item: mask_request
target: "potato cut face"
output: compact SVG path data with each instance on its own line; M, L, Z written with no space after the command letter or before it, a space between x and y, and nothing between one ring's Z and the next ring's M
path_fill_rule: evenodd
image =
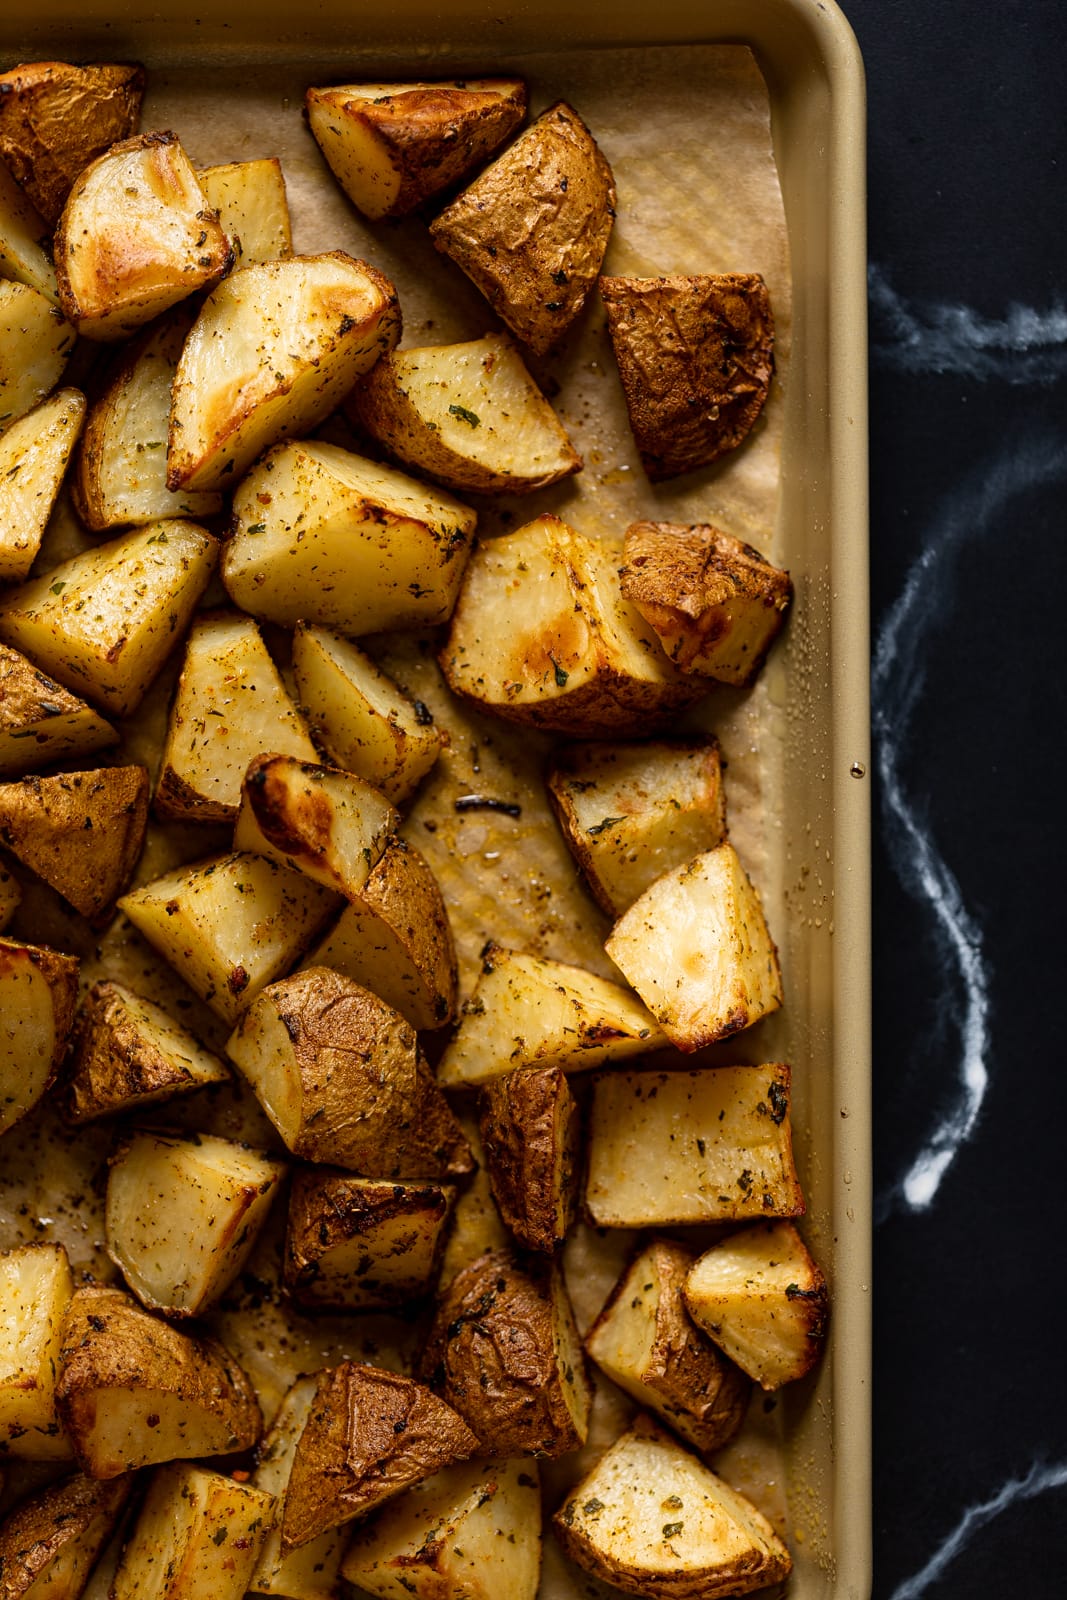
M197 618L189 632L180 680L171 709L154 803L159 816L234 823L240 806L242 783L251 762L266 749L314 763L318 755L253 619L234 613L212 613Z
M288 1600L334 1600L347 1530L330 1529L298 1548L282 1554L280 1525L277 1518L267 1533L249 1587L253 1593L283 1596ZM273 1423L259 1451L253 1481L257 1488L274 1496L277 1506L284 1501L296 1448L315 1399L316 1377L301 1377L286 1393Z
M430 229L436 247L455 261L483 293L494 310L522 342L541 355L561 340L580 312L600 270L615 215L616 191L611 169L586 126L572 108L561 102L551 107L438 216Z
M86 703L46 675L20 653L0 643L0 774L7 776L23 773L36 767L91 754L118 741L118 732Z
M514 1071L493 1079L484 1089L480 1131L493 1195L504 1221L522 1247L550 1254L565 1238L575 1215L580 1154L580 1115L562 1068L554 1066Z
M442 750L442 736L425 704L410 699L376 664L350 641L326 628L300 623L293 635L292 664L300 708L323 748L336 764L378 788L394 805L403 805L434 765Z
M450 1087L483 1083L519 1068L556 1065L572 1072L645 1053L662 1046L663 1037L646 1008L627 990L580 968L492 945L486 951L474 994L464 1007L457 1033L447 1046L438 1068L439 1082Z
M291 627L303 619L352 635L433 625L448 620L458 591L476 521L475 513L444 493L334 445L306 441L278 446L241 482L234 500L234 533L222 552L222 578L233 601L251 614Z
M616 923L604 948L653 1013L669 1040L684 1051L691 1051L742 1030L782 1006L782 982L776 947L769 933L759 897L731 845L727 842L657 879Z
M30 777L0 785L0 840L16 857L65 897L83 916L92 919L109 907L131 878L143 846L147 822L149 781L147 770L139 765L65 773L50 777Z
M400 336L400 316L395 288L377 269L340 252L250 264L229 275L208 297L186 342L174 381L168 453L167 487L206 490L228 487L260 454L280 438L312 429L330 413L351 386Z
M210 206L218 212L222 229L234 246L237 266L291 257L292 253L291 225L284 178L280 161L276 157L217 165L197 171L198 180Z
M345 1557L341 1575L361 1589L384 1600L436 1600L443 1594L462 1594L468 1600L536 1600L541 1568L541 1507L536 1464L519 1460L488 1464L475 1462L448 1468L399 1495L356 1532Z
M285 1170L285 1164L225 1139L199 1133L192 1139L143 1132L127 1138L110 1160L106 1206L108 1252L143 1305L176 1316L198 1315L220 1297L241 1270L264 1223Z
M0 1256L0 1461L6 1456L34 1459L71 1459L72 1449L62 1430L55 1406L55 1372L60 1347L63 1320L73 1291L73 1279L65 1249L61 1245L44 1243L18 1247Z
M58 293L53 265L45 244L49 237L49 227L12 176L0 153L0 278L14 280L31 286L58 305ZM3 111L0 106L0 128L2 124Z
M13 424L0 438L0 480L4 485L4 517L0 532L0 582L20 582L26 578L36 556L61 483L79 435L86 408L85 397L75 389L63 389Z
M741 1066L683 1071L603 1074L595 1080L585 1200L592 1219L601 1226L635 1227L803 1215L804 1202L793 1158L789 1116L790 1070L783 1063L757 1067Z
M0 1135L8 1130L38 1103L50 1085L64 1053L74 1017L79 967L78 959L47 949L0 937Z
M566 1553L593 1576L652 1600L704 1600L750 1592L785 1578L793 1567L787 1548L755 1506L647 1419L638 1419L571 1493L554 1518L552 1526Z
M215 568L217 546L209 534L192 522L174 520L150 524L87 551L11 592L0 605L0 636L69 687L119 717L133 712L182 633Z
M259 991L292 966L337 903L335 895L301 875L255 855L235 853L182 868L130 893L120 901L120 909L218 1015L232 1024Z
M153 1477L135 1526L126 1543L111 1591L115 1600L240 1600L248 1585L275 1514L274 1498L264 1491L209 1470L183 1462L161 1467Z
M61 312L44 293L29 285L0 278L0 437L13 422L30 411L48 396L59 382L75 343L76 333Z
M127 1476L102 1483L76 1472L25 1498L0 1526L0 1564L5 1600L79 1600L91 1571L121 1513L133 1483Z
M519 78L483 78L454 82L353 84L306 91L308 124L338 182L356 207L372 220L405 214L426 199L463 180L522 122L526 107L526 88Z
M715 738L696 741L656 741L640 744L571 746L547 777L549 797L567 843L599 904L610 915L619 916L660 876L721 843L726 835L725 796L719 747Z
M470 343L395 351L380 360L353 392L349 404L360 424L398 459L456 491L531 493L581 469L582 462L553 410L527 370L512 340L492 333Z
M227 1082L230 1075L224 1064L160 1006L120 984L105 981L92 986L78 1011L71 1043L71 1065L66 1112L69 1121L79 1123L187 1093L212 1083Z
M805 1375L818 1359L825 1339L829 1306L826 1282L795 1227L789 1222L773 1222L742 1229L704 1254L689 1272L684 1293L690 1314L723 1351L767 1391Z

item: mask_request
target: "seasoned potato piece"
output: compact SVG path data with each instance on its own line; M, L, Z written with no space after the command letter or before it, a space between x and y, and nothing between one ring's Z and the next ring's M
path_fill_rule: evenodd
M405 214L424 201L468 177L522 121L526 110L526 86L516 78L483 78L455 82L354 84L307 91L305 104L310 129L340 185L356 207L372 220Z
M0 863L0 933L9 925L21 901L21 889L16 879Z
M58 305L58 291L50 253L45 247L51 230L15 181L0 157L0 278L10 279L29 285ZM3 119L3 99L0 90L0 127Z
M199 1315L228 1288L242 1268L265 1221L286 1165L226 1139L199 1133L190 1138L142 1132L125 1139L110 1159L106 1204L107 1248L111 1257L142 1304L173 1316Z
M578 1448L587 1438L592 1392L587 1381L584 1356L560 1268L546 1258L530 1258L522 1267L510 1250L487 1253L460 1271L439 1298L436 1317L422 1354L421 1373L466 1420L482 1442L478 1453L495 1457L534 1455L555 1458Z
M261 857L238 852L183 867L124 896L119 905L135 926L221 1018L232 1024L262 988L290 969L337 903L337 897L304 876Z
M339 251L254 264L233 272L210 294L185 344L174 381L168 453L167 487L206 490L224 487L277 439L312 429L329 414L352 385L400 336L400 315L395 287L376 269Z
M59 309L39 290L29 285L0 278L0 436L17 419L30 411L49 395L60 380L74 346L76 334Z
M627 990L583 969L491 944L483 953L482 968L473 997L465 1004L458 1030L444 1052L438 1070L439 1081L450 1087L483 1083L521 1067L557 1065L568 1071L582 1070L656 1049L663 1044L663 1037L649 1013Z
M129 138L137 127L144 87L145 71L140 65L97 63L81 66L60 62L41 62L17 66L0 77L0 156L46 221L55 224L75 180L89 164L117 142Z
M464 270L519 339L542 355L558 343L580 312L600 270L615 215L616 191L611 169L581 118L561 101L547 110L437 217L430 229L435 245Z
M292 665L301 709L326 753L341 767L360 776L382 792L394 805L403 805L436 762L442 749L442 735L422 701L412 701L370 658L342 636L312 624L298 623L292 641Z
M592 1576L650 1600L711 1600L748 1593L784 1579L793 1567L788 1550L756 1507L650 1421L640 1417L571 1492L553 1520L553 1529L567 1555Z
M595 1079L585 1202L594 1221L600 1226L641 1227L803 1214L804 1202L793 1158L789 1114L791 1073L785 1064L665 1072L606 1073Z
M744 1420L751 1393L751 1382L694 1324L687 1313L683 1294L686 1276L696 1257L695 1252L671 1240L654 1240L638 1252L620 1278L584 1342L588 1355L612 1380L645 1407L653 1411L695 1449L709 1454L722 1448L734 1437Z
M807 1250L796 1228L790 1222L766 1222L740 1230L702 1255L689 1272L685 1286L685 1301L691 1316L725 1353L766 1390L773 1390L806 1374L819 1358L825 1337L828 1317L828 1292L823 1274Z
M314 1398L294 1455L283 1511L281 1548L283 1553L305 1544L327 1530L360 1517L413 1484L478 1452L478 1439L451 1407L414 1380L390 1371L347 1361L319 1373Z
M344 1558L341 1575L360 1589L383 1600L440 1600L443 1595L462 1595L465 1600L536 1600L541 1566L541 1506L536 1464L524 1460L490 1463L473 1462L445 1469L398 1496L357 1530Z
M84 169L72 187L55 231L54 252L60 307L79 334L91 339L109 341L123 338L173 305L218 279L233 266L234 250L206 199L176 133L155 131L116 143Z
M181 635L212 574L218 547L207 532L191 522L173 520L150 524L88 550L11 592L0 605L0 636L75 691L81 691L116 716L127 716L134 710Z
M227 1053L249 1083L289 1149L302 1159L344 1166L368 1177L407 1179L455 1177L470 1171L473 1163L466 1140L418 1050L414 1029L384 1001L332 970L316 966L272 985L251 1004L227 1044Z
M86 756L118 741L118 732L88 705L34 666L24 655L0 643L0 774L15 774L62 760Z
M263 1424L252 1388L244 1373L219 1343L180 1332L158 1317L143 1310L131 1296L120 1289L90 1286L75 1291L65 1320L56 1391L59 1413L82 1467L95 1478L110 1478L137 1467L170 1460L224 1454L255 1445Z
M574 1217L577 1192L580 1132L578 1107L561 1068L554 1066L516 1071L492 1080L484 1089L480 1130L493 1195L503 1218L520 1245L533 1251L552 1252L565 1238Z
M52 1484L22 1502L0 1527L0 1593L4 1600L79 1600L91 1571L118 1520L132 1487L132 1478L124 1476L102 1483L77 1473Z
M158 1005L116 982L99 982L90 989L79 1010L71 1039L70 1072L66 1113L70 1122L79 1123L170 1098L211 1084L228 1081L230 1074L222 1062Z
M70 1459L73 1451L60 1426L55 1405L55 1375L64 1317L73 1292L73 1278L64 1246L43 1242L24 1245L0 1256L0 1459L8 1455L33 1459Z
M448 1284L460 1269L489 1252L510 1248L512 1238L502 1219L493 1197L479 1136L476 1117L460 1112L459 1120L470 1143L477 1168L464 1185L456 1200L451 1226L445 1246L438 1287Z
M332 1528L295 1550L281 1554L281 1531L277 1520L268 1531L249 1588L253 1593L282 1596L290 1600L335 1600L339 1569L345 1535ZM253 1480L256 1487L273 1495L280 1507L286 1494L293 1457L315 1397L316 1377L302 1377L286 1392L270 1430L260 1448Z
M166 484L166 451L173 379L184 343L196 315L196 305L188 302L176 306L132 342L89 412L81 442L73 488L78 513L93 531L183 516L198 519L216 514L224 504L219 492L170 491Z
M514 533L479 544L472 555L455 608L449 637L439 659L450 688L501 717L576 735L651 732L671 714L701 696L696 678L683 676L668 660L653 630L622 595L617 574L618 556L611 548L576 532L554 515L546 514Z
M396 351L382 358L353 391L348 404L358 422L399 460L454 490L524 494L539 490L581 469L582 462L552 408L528 372L515 345L507 337L491 334L469 343Z
M309 1308L358 1309L385 1308L419 1298L430 1291L439 1265L455 1191L447 1185L402 1183L320 1171L301 1171L294 1177L289 1209L284 1272L285 1287L300 1304Z
M238 265L288 258L292 253L291 225L284 178L280 161L276 157L217 165L199 170L197 177L210 206L218 212L222 228L233 244Z
M654 483L705 466L738 447L750 433L765 404L773 371L774 322L764 281L757 273L646 278L602 277L600 287L635 442L647 475Z
M315 763L318 755L254 621L236 613L204 613L195 620L187 639L182 670L169 718L154 803L158 816L234 823L240 806L242 782L251 761L266 749Z
M378 995L420 1030L436 1029L454 1019L458 992L457 959L444 897L424 856L405 840L393 837L358 893L323 939L308 955L304 964L330 967Z
M782 626L794 592L788 573L772 566L756 549L708 525L683 526L669 523L637 522L626 531L621 588L655 630L667 655L683 671L702 674L741 687L753 682Z
M93 919L111 905L132 876L144 843L148 810L149 783L147 770L139 765L25 778L0 785L0 840L16 857L65 897L83 916Z
M3 521L0 525L0 582L19 582L26 578L32 565L80 431L86 408L85 398L77 389L62 389L17 421L0 438L0 482L4 487Z
M6 1132L37 1104L51 1084L64 1054L75 1012L79 964L76 958L48 949L0 937L0 1135Z
M354 775L286 755L261 755L251 762L244 779L234 837L234 848L266 856L350 898L359 895L398 821L398 814L379 792Z
M149 1593L156 1600L242 1600L276 1513L272 1494L184 1461L160 1468L153 1476L134 1529L127 1540L111 1589L112 1600L144 1600Z
M221 576L233 601L251 614L290 626L303 619L355 635L438 624L450 615L460 583L476 521L475 513L443 493L334 445L305 441L275 447L241 482L234 499L234 533L223 549Z
M549 797L565 838L596 900L609 915L619 916L660 876L721 843L726 834L725 798L718 741L711 739L609 745L570 745L546 778Z
M782 1005L782 983L776 946L770 937L759 898L731 844L724 843L656 880L617 922L604 948L649 1008L672 1043L682 1050L691 1051L747 1028Z

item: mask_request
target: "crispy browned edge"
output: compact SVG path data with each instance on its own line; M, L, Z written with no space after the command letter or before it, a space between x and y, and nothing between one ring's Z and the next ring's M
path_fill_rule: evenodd
M580 1111L562 1070L556 1066L515 1071L496 1078L483 1087L480 1131L492 1194L504 1221L519 1243L527 1249L550 1253L562 1243L575 1216L580 1158Z

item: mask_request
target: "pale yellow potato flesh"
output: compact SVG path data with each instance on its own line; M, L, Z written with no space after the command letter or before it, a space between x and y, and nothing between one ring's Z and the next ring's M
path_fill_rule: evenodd
M239 1600L246 1590L276 1512L273 1495L205 1468L183 1462L162 1467L154 1473L137 1521L127 1541L111 1590L113 1600Z
M85 396L74 388L61 389L11 425L0 437L0 482L4 487L3 519L0 523L0 582L20 582L27 577L39 549L43 535L68 464L78 440L86 410Z
M49 236L49 228L0 157L0 278L10 279L29 285L58 305L58 293L53 265L43 243Z
M349 1530L332 1528L305 1544L282 1554L280 1529L276 1522L268 1531L248 1588L254 1593L283 1597L287 1600L334 1600L342 1555ZM252 1481L259 1490L272 1494L279 1505L283 1502L297 1445L309 1415L315 1395L316 1379L312 1375L299 1378L284 1396L276 1416L260 1450Z
M27 284L0 279L0 436L18 419L46 398L60 380L75 343L76 333L61 312L44 293Z
M55 1376L65 1312L73 1291L73 1279L66 1251L60 1244L41 1243L17 1248L0 1256L0 1463L7 1456L37 1460L70 1460L74 1452L59 1423L55 1402Z
M0 938L0 1135L8 1131L42 1099L61 1060L73 1019L77 988L78 961L73 957L6 938Z
M292 233L284 176L280 162L275 157L222 164L198 170L197 177L209 204L218 212L223 230L233 243L237 265L286 258L292 255Z

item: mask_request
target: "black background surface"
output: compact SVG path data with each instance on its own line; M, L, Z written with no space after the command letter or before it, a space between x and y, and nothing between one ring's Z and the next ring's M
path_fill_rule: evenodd
M914 613L911 715L897 719L904 687L898 671L889 695L875 670L876 755L884 777L887 737L910 814L958 887L988 999L987 1083L976 1124L925 1210L901 1204L898 1183L942 1115L960 1099L961 1021L967 1009L958 956L946 945L928 895L914 883L915 843L901 840L883 782L875 795L875 1186L881 1217L875 1232L875 1595L879 1600L1016 1595L1038 1600L1067 1593L1067 1390L1062 1361L1067 1098L1061 1015L1065 973L1063 833L1066 718L1062 659L1067 593L1067 341L1062 324L1028 349L973 351L1021 306L1067 319L1067 8L1053 0L984 4L979 0L842 0L866 61L869 113L869 234L872 271L932 329L946 326L939 305L967 306L966 334L943 356L908 359L876 293L871 318L872 626L876 650L912 572L928 594ZM970 1538L935 1575L921 1575L967 1515L1033 1474L1059 1466L1061 1483L973 1517Z

